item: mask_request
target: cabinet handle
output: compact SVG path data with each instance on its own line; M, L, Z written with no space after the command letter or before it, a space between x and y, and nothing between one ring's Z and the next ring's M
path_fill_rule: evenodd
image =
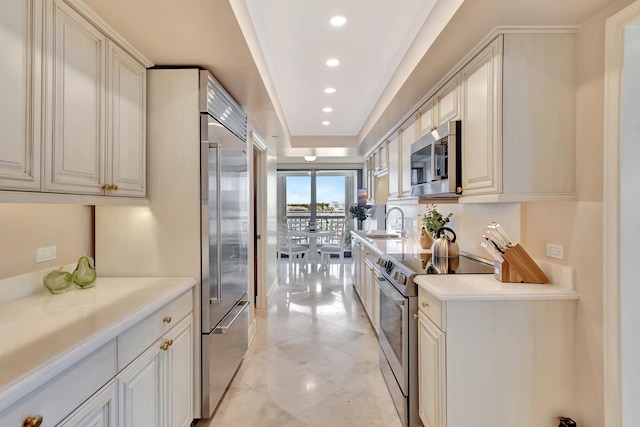
M171 316L166 316L163 318L163 322L169 324L167 323L171 323L172 319Z
M419 315L417 314L413 314L414 319L417 320L419 319Z
M114 184L111 186L111 190L116 191L118 190L118 186L115 184Z
M164 351L167 351L169 346L166 342L164 343L159 347Z
M428 303L423 301L422 303L422 307L424 308L429 307L429 304Z
M112 188L113 187L109 184L103 184L101 188L103 190L111 190Z
M169 339L165 342L169 345L167 346L171 346L173 344L173 340L171 339Z
M38 414L38 415L31 416L24 419L22 426L23 427L38 427L42 424L43 420L42 416Z

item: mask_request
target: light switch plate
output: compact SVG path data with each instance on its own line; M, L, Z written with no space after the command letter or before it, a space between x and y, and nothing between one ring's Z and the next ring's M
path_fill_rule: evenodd
M552 258L563 260L564 258L564 249L563 245L562 245L547 243L546 246L546 256Z
M57 256L57 249L55 245L50 247L37 248L36 253L36 263L47 262L45 261L55 260Z

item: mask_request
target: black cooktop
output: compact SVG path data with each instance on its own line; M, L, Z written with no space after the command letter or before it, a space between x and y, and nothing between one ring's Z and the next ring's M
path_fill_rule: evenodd
M421 253L419 254L387 254L393 259L412 271L415 274L493 274L493 265L462 255L455 258L444 258L432 259L431 253Z

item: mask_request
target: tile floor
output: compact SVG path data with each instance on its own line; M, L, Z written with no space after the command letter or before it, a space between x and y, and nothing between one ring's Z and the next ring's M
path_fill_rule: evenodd
M285 260L280 264L279 287L267 310L256 311L257 334L250 346L243 363L213 418L206 423L201 422L198 427L257 426L264 427L345 426L402 427L378 366L378 345L376 336L352 286L350 261L347 257L344 269L337 264L330 265L328 269L315 272L296 269L290 271Z

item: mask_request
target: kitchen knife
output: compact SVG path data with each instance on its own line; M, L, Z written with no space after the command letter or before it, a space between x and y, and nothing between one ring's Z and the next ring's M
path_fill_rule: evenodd
M501 246L489 237L486 235L481 236L484 238L486 242L492 246L497 252L501 254L504 253L504 250L500 247Z
M496 232L502 239L506 244L509 248L513 246L513 242L508 235L504 229L501 225L495 222L492 222L488 227Z
M489 230L487 230L485 236L482 237L487 237L490 241L494 243L500 251L502 254L508 247L507 242L506 242L501 238L497 232Z
M505 260L504 259L498 251L491 243L485 242L481 242L481 247L482 247L493 257L495 261L501 262Z

